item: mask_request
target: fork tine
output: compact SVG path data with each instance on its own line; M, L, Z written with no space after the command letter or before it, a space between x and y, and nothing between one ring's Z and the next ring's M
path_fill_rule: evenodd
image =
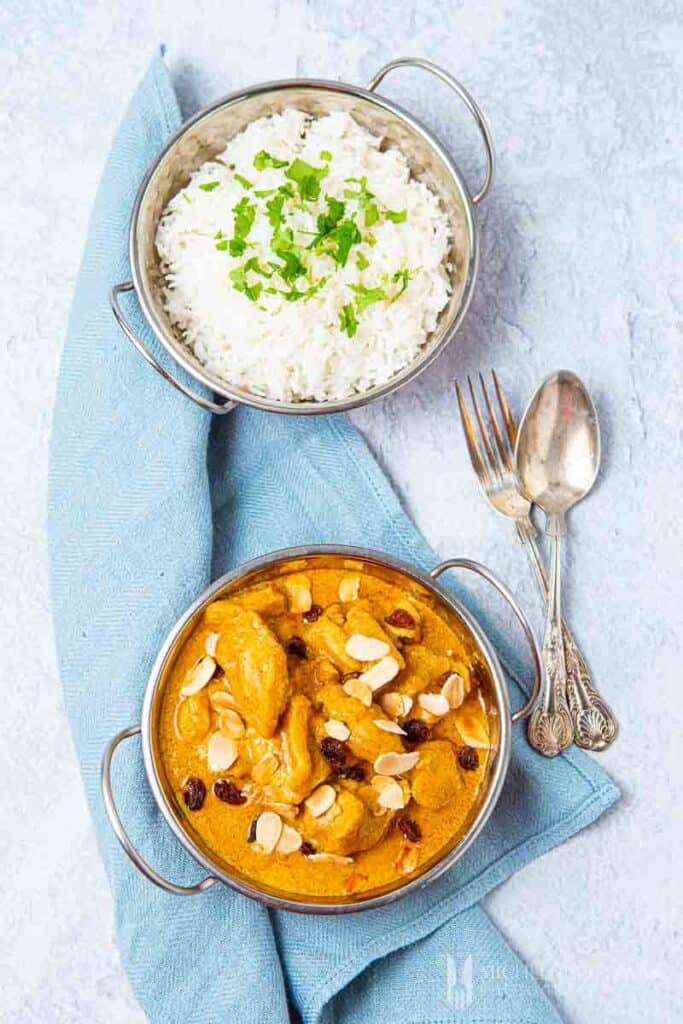
M480 386L487 409L490 425L500 457L503 467L506 471L511 471L511 465L510 454L500 431L485 382L482 372L479 374Z
M459 383L455 382L455 387L463 430L471 462L482 487L486 488L490 483L490 474L488 466L483 457L477 440L475 428L471 418Z
M482 441L491 467L496 478L500 481L502 476L499 464L488 436L488 432L485 426L479 403L477 399L472 380L469 376L468 383L471 398Z
M512 414L495 370L493 370L492 375L499 405L512 453L514 453L517 439L517 429L515 420Z

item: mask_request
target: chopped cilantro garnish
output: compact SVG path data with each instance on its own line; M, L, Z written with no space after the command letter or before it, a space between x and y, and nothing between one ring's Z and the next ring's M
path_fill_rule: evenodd
M343 306L339 319L341 330L346 333L350 338L354 336L357 330L358 324L354 311L353 305L349 303Z
M216 239L220 239L223 238L223 234L221 229L219 229L215 234L213 237Z
M296 158L289 166L285 172L286 177L294 181L298 187L299 194L302 200L316 200L320 193L320 182L329 172L329 167L317 168L303 160Z
M282 212L283 206L285 199L285 194L279 193L266 203L266 208L268 212L268 218L271 226L277 230L282 223L284 219Z
M277 189L273 188L272 189L254 190L254 195L257 197L262 198L274 195L277 191Z
M221 239L215 243L215 248L220 251L224 251L228 249L228 239Z
M363 212L365 226L370 227L378 221L379 217L379 211L377 205L374 201L375 195L367 189L367 177L361 178L347 178L346 181L352 183L356 183L360 186L358 190L344 190L345 197L357 200L359 207Z
M220 185L220 181L215 180L199 184L200 189L206 192L211 192Z
M395 223L401 223L406 221L407 215L406 209L399 211L386 210L385 215L386 219Z
M377 244L377 240L374 234L369 232L364 236L363 241L370 246L373 247Z
M320 153L319 158L323 161L328 162L332 160L332 153L328 150L323 149Z
M406 268L404 267L395 272L392 276L391 280L395 283L399 283L399 287L397 291L391 298L391 302L395 302L403 293L406 289L410 280L416 271L411 272Z
M246 274L247 273L246 266L241 266L230 272L229 276L235 290L241 292L251 301L256 302L260 296L263 286L261 282L256 282L250 285L247 281Z
M345 267L351 247L361 241L361 235L356 223L350 220L345 220L340 223L328 237L334 240L336 248L330 253L337 264Z
M187 192L183 191L182 194L183 198L187 201L185 202L191 203L192 201L190 197Z
M287 160L280 160L274 157L265 150L260 150L255 156L253 162L254 167L259 171L269 168L281 168L287 165Z
M344 215L345 209L345 204L330 195L326 195L327 210L327 214L320 214L317 218L317 232L313 240L310 244L309 248L315 248L332 232Z
M272 277L272 273L262 266L257 257L254 256L248 259L244 265L245 272L252 271L264 277L268 278Z
M361 284L357 285L349 285L357 296L355 301L357 310L360 315L368 306L379 301L385 300L387 297L385 290L381 287L369 288Z
M234 176L235 180L246 190L250 190L254 184L248 179L239 173L235 173Z
M235 237L239 239L245 239L250 231L254 221L256 210L255 204L250 203L245 196L232 208L235 215L234 232Z
M240 256L246 251L246 242L242 239L238 238L234 238L229 241L229 251L231 256L236 257Z
M306 266L302 261L296 251L292 250L285 250L278 253L284 263L278 264L271 262L270 265L277 274L287 283L293 282L298 278L305 275L307 270Z
M356 258L356 265L359 270L363 271L369 266L369 262L363 253L359 252Z

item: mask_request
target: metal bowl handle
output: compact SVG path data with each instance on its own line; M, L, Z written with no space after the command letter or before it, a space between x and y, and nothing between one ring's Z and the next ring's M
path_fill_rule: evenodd
M101 764L101 786L104 805L111 825L120 844L136 868L150 881L161 889L169 893L179 895L192 895L203 891L220 880L210 875L193 886L180 886L166 880L147 863L132 844L124 828L114 801L111 780L111 765L114 752L122 741L141 732L141 725L135 725L120 732L109 742L103 754Z
M486 171L484 181L480 189L472 198L472 203L477 204L485 197L491 185L495 162L492 139L486 120L479 106L464 86L450 74L438 66L422 58L400 58L390 62L381 68L373 77L367 87L368 91L373 92L389 72L400 67L409 67L422 69L434 75L450 87L463 101L474 118L481 134L486 154Z
M119 303L119 295L126 292L135 290L132 280L115 285L110 292L110 302L115 318L128 339L149 364L167 381L201 407L215 414L224 414L232 410L237 403L227 400L223 402L214 402L193 391L163 366L149 350L144 343L135 333L127 319Z
M462 568L473 572L482 577L494 587L508 603L520 624L530 647L534 669L534 684L531 695L525 704L510 716L513 723L529 715L538 698L542 680L542 665L540 652L530 624L528 619L509 589L497 576L480 563L466 559L449 559L440 564L430 571L429 575L436 580L447 570L457 568Z

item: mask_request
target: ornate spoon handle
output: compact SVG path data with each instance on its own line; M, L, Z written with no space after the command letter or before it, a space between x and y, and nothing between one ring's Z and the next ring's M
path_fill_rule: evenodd
M562 636L566 673L566 686L567 702L574 729L574 740L578 746L597 752L603 750L612 743L618 732L617 722L608 704L602 699L593 686L590 671L566 623L562 619ZM544 598L548 600L548 581L545 567L535 539L536 530L530 520L518 522L518 533L525 547Z

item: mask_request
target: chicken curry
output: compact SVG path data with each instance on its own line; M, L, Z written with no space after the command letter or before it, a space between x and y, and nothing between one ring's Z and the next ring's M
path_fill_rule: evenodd
M450 846L466 831L488 766L491 722L483 692L488 673L465 626L445 605L374 574L371 566L358 563L358 570L315 567L242 588L209 604L181 649L166 683L160 715L160 753L167 781L189 829L213 857L258 886L299 897L352 899L403 883Z

